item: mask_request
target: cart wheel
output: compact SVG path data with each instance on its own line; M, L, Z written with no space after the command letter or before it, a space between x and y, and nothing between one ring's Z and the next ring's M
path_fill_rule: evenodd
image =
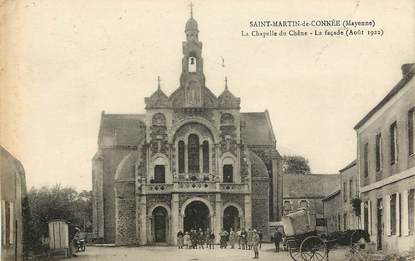
M299 261L301 260L301 256L298 248L293 248L289 247L289 253L291 257L294 261Z
M308 261L312 260L314 261L315 260L320 261L327 260L327 247L325 243L320 237L316 236L310 236L303 240L300 246L300 250L301 258Z

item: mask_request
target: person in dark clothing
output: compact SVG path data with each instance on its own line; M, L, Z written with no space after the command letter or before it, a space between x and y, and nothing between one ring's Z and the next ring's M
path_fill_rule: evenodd
M277 227L276 230L273 235L273 239L275 246L275 252L279 252L280 250L280 244L282 240L283 235Z
M242 227L241 236L240 235L241 240L242 250L246 250L245 249L247 250L247 233L245 229L243 228Z
M192 248L194 249L197 248L197 230L196 232L193 228L190 233L191 247Z
M200 227L199 230L199 231L197 235L198 245L200 249L204 249L205 237L204 233Z
M262 245L262 243L263 235L261 230L257 230L259 231L257 233L259 237L259 249L261 249Z
M225 248L225 249L227 248L227 244L228 232L226 230L222 230L220 234L220 248Z
M215 241L214 243L215 239L215 235L213 231L211 233L210 231L209 240L209 249L214 249L214 245Z
M177 234L177 240L178 248L181 249L183 248L184 242L184 233L183 235L182 231L179 231Z

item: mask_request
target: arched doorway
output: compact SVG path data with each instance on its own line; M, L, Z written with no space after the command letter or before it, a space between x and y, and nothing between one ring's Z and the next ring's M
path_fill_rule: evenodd
M238 209L234 206L229 206L225 208L223 218L223 226L224 230L229 231L230 231L231 227L235 232L240 226L240 222L239 213Z
M209 214L209 210L207 206L203 202L199 201L193 201L185 208L184 225L184 231L189 231L192 229L197 229L197 231L200 227L204 232L208 228L210 228Z
M152 226L154 242L157 243L163 243L167 242L167 238L168 232L167 234L168 228L168 213L166 209L164 207L158 206L153 210L152 215Z

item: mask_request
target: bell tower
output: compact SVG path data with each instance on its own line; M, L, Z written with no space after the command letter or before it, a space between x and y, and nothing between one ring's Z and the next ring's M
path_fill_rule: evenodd
M198 36L199 31L197 21L193 17L193 5L191 2L190 7L190 17L186 23L185 28L186 39L183 43L182 52L183 50L182 67L182 71L180 79L180 85L185 91L185 107L192 108L199 108L203 106L203 88L205 88L205 77L203 73L203 59L201 55L202 49L202 42L199 41Z

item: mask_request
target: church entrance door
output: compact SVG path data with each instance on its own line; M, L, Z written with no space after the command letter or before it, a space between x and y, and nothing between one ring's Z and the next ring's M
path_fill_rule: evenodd
M159 243L163 242L167 242L167 238L168 220L168 215L167 210L163 207L158 207L153 210L153 216L152 218L153 222L154 242Z
M187 206L185 210L184 225L184 231L188 232L192 229L200 230L198 229L201 228L204 232L208 228L210 228L209 216L209 210L208 208L203 202L199 201L195 201L193 202L192 202Z
M237 231L240 226L240 222L239 213L237 208L233 206L228 206L224 211L223 220L223 224L224 230L228 231L229 232L231 228L235 231Z

